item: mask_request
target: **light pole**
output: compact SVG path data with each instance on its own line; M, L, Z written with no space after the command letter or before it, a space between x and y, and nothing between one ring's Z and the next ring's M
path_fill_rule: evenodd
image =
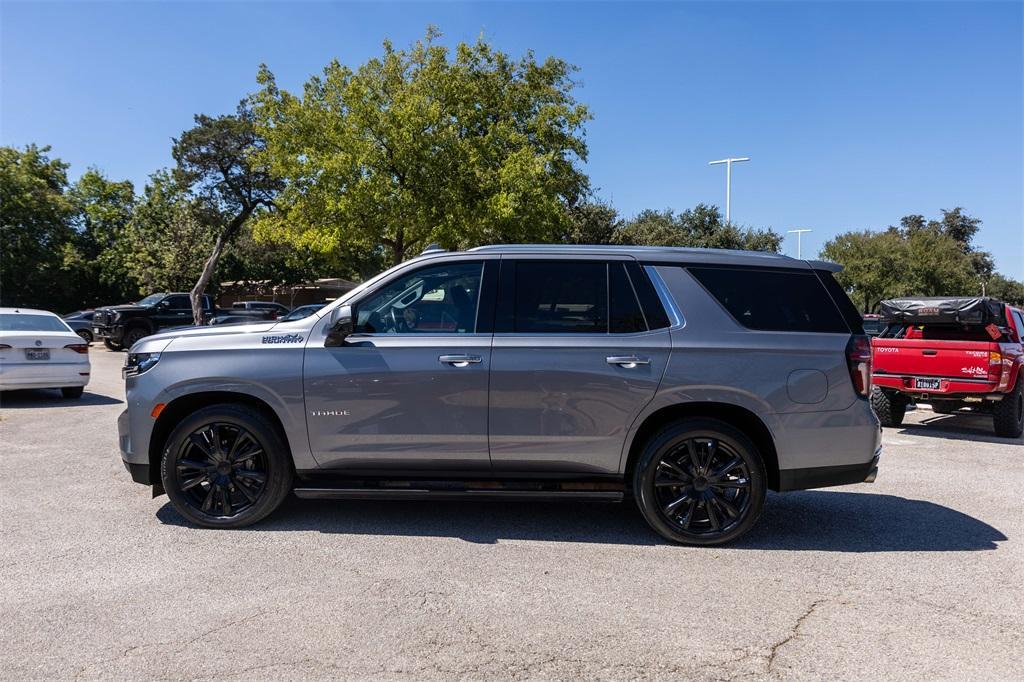
M798 244L798 253L797 258L802 260L802 234L807 233L813 231L810 229L795 229L793 230L788 230L787 233L793 233L797 234Z
M726 189L726 208L725 217L727 225L730 221L731 193L731 168L733 163L750 161L749 157L741 157L739 158L728 158L709 162L709 165L713 165L726 164L727 168Z

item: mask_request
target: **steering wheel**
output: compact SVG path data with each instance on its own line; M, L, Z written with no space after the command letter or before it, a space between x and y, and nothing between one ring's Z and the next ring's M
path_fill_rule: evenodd
M399 331L399 325L395 307L391 307L389 312L389 316L391 321L391 325L393 332L398 333Z

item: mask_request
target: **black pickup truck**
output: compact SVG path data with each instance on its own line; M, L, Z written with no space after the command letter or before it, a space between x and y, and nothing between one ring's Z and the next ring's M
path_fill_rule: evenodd
M129 348L138 340L148 335L170 328L193 325L193 317L189 293L158 293L147 296L137 303L97 308L93 316L93 334L96 339L102 339L107 348L114 350ZM203 295L203 318L204 324L214 315L214 306L210 296Z

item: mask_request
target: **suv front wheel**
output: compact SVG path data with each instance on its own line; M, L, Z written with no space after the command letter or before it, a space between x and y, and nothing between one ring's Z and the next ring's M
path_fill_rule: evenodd
M203 408L186 417L173 431L168 439L161 462L161 482L177 512L196 525L215 528L238 528L257 522L275 510L291 489L293 475L289 452L281 437L263 414L247 406L231 404L221 404Z
M654 435L645 445L635 469L633 487L638 506L651 527L666 539L686 544L711 545L726 543L744 534L755 524L761 513L766 495L766 479L763 462L755 446L745 434L724 422L708 418L687 418L669 425Z

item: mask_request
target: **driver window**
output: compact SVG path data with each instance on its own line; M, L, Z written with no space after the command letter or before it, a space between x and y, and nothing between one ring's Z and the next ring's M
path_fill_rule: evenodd
M483 264L479 262L457 262L423 268L392 282L357 305L355 312L355 333L386 334L436 334L471 333L475 331L477 309Z

